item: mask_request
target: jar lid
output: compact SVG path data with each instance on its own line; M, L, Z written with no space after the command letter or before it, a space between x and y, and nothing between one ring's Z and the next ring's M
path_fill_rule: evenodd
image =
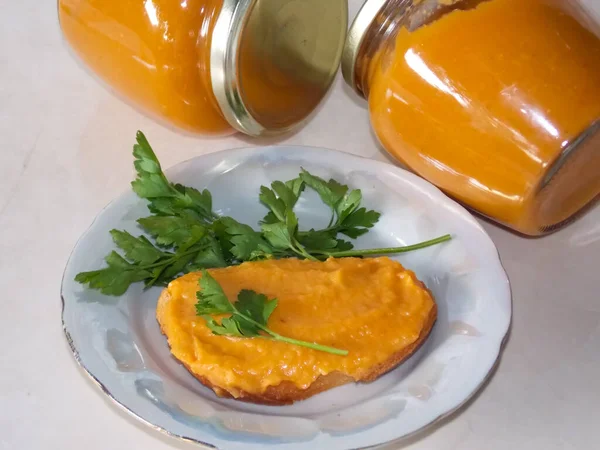
M342 73L345 80L356 92L362 95L356 84L356 73L355 69L358 57L367 31L388 0L366 0L356 16L349 30L343 52L341 64L342 66Z
M213 91L223 114L232 127L248 135L256 136L281 133L287 131L303 122L315 109L327 92L338 70L347 29L348 13L346 0L224 0L212 35L210 72Z

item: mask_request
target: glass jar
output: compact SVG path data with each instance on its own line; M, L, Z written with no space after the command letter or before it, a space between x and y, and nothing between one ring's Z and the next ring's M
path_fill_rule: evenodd
M108 85L144 112L167 123L194 133L224 135L237 131L254 136L284 132L302 123L316 107L327 91L337 71L347 29L347 0L169 0L58 0L60 25L66 40L81 60Z
M358 94L367 98L372 126L384 149L412 170L476 211L526 235L540 235L557 229L571 220L600 194L600 40L597 27L577 1L551 0L367 0L350 29L342 60L343 76Z

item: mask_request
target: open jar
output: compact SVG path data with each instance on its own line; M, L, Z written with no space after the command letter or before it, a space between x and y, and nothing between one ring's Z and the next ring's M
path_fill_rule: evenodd
M367 0L350 29L342 61L343 76L358 94L367 98L372 126L382 145L391 155L450 195L482 214L527 235L540 235L557 229L571 220L600 194L600 40L597 26L577 1L549 0Z
M327 91L338 69L347 28L347 0L59 0L59 20L65 39L87 66L117 92L146 113L167 123L194 133L224 135L237 131L254 136L284 132L303 122L316 107Z

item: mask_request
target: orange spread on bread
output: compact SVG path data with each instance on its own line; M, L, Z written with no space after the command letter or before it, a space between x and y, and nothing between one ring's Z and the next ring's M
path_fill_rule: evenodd
M235 301L240 290L247 289L278 299L279 303L268 322L269 329L286 336L348 350L348 356L340 356L289 344L260 338L239 338L214 335L207 327L204 318L197 316L195 308L201 273L190 273L171 282L157 305L157 317L174 355L196 376L208 382L218 394L239 397L241 393L259 394L287 380L300 389L306 389L320 377L338 371L357 381L367 378L374 368L387 362L393 355L404 352L421 337L424 328L430 329L435 312L435 304L432 296L414 274L392 259L381 257L364 259L354 258L330 259L324 262L290 259L272 260L244 263L238 266L209 270L231 301Z

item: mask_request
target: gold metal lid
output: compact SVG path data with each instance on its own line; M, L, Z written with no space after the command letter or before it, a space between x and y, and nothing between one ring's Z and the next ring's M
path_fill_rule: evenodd
M345 80L359 95L363 95L361 91L357 88L355 68L358 57L367 31L380 11L386 4L388 0L366 0L354 20L350 27L343 51L341 64L342 66L342 73Z
M303 122L311 113L326 94L337 72L346 35L348 15L347 0L224 0L212 37L210 70L213 91L225 118L235 129L249 135L256 136L285 132Z

